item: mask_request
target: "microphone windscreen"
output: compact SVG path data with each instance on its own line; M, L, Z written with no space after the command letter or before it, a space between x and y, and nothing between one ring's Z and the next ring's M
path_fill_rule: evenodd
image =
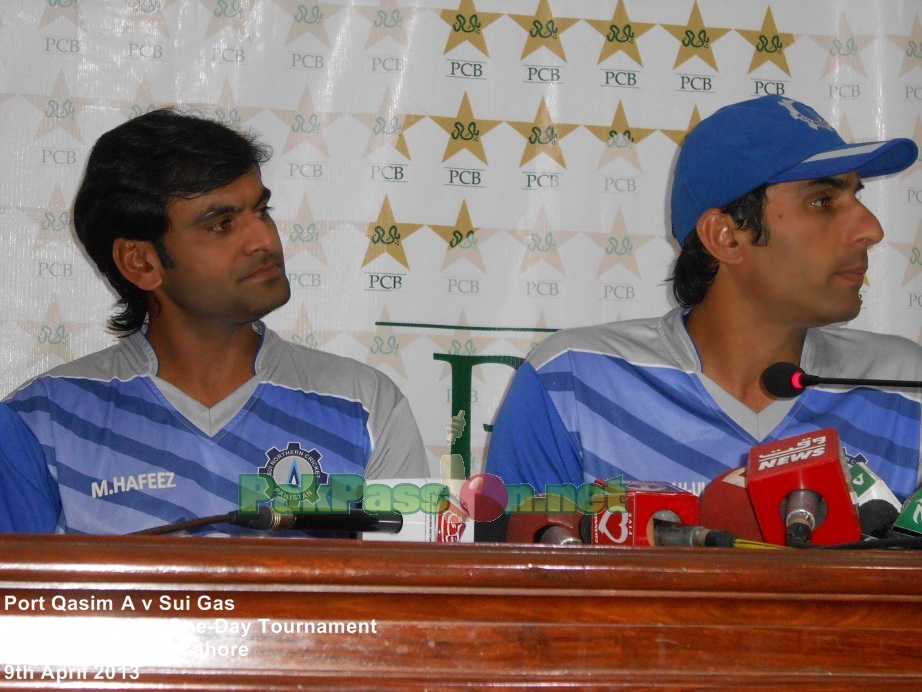
M804 391L804 387L797 382L796 377L805 373L799 366L786 362L777 362L766 369L762 375L762 381L766 391L776 398L793 398L798 396Z
M559 537L567 536L579 542L583 542L580 524L582 516L575 504L566 498L554 495L549 496L537 495L525 506L520 506L510 517L505 541L512 543L560 543Z
M887 538L890 534L891 529L899 516L899 512L886 500L878 499L873 499L857 507L862 534L881 539Z
M708 528L729 532L740 538L759 542L763 540L757 517L746 488L746 467L739 467L727 471L718 476L705 487L699 499L699 523Z

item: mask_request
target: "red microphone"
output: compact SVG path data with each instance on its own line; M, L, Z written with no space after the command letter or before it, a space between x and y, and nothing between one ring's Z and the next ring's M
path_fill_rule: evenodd
M728 532L740 538L753 541L762 542L763 538L755 511L747 491L746 480L746 467L742 466L725 472L717 477L706 486L699 498L699 522L707 527Z
M686 525L698 524L698 500L695 495L669 483L644 481L621 481L627 492L622 492L622 504L626 512L611 511L607 509L591 516L590 533L591 543L597 545L630 546L653 546L653 517L661 512L670 512L669 521L678 521ZM604 481L595 481L603 487L611 486Z
M753 447L750 452L747 465L747 488L764 540L769 543L802 547L809 544L832 545L860 540L861 532L856 505L857 497L851 485L838 434L834 429L828 428Z
M576 511L571 513L513 513L510 517L506 535L506 542L515 543L539 543L559 545L581 544L587 542L588 536L584 536L581 530L581 524L586 516ZM537 500L543 496L536 496Z
M535 496L534 500L545 503L545 508L563 510L556 512L513 512L510 518L506 538L507 542L566 544L585 543L595 545L629 547L653 545L653 515L672 521L694 526L698 519L698 501L695 495L669 483L638 481L607 482L597 479L596 484L606 490L603 509L591 515L579 512L573 502L554 496Z

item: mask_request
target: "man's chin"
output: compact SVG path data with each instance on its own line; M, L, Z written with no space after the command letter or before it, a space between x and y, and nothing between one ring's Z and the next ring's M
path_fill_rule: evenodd
M817 326L822 326L832 324L843 324L849 322L860 315L861 307L860 301L857 306L846 310L839 311L835 313L831 313L830 317L823 324Z
M255 321L263 318L289 302L291 298L291 291L290 286L286 279L284 292L271 301L267 300L264 306L255 306L252 312L253 317L251 321Z

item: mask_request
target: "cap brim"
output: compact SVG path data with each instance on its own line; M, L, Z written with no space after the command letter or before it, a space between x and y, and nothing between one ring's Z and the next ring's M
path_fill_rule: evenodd
M837 175L855 170L863 178L892 174L904 170L918 160L918 147L912 139L898 138L889 141L854 144L847 145L814 155L769 180L770 184L803 180L809 180Z

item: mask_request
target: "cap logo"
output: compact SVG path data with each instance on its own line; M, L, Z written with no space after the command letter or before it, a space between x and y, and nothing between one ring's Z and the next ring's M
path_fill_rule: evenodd
M795 119L805 123L814 130L824 129L833 130L833 128L822 118L813 114L805 113L798 109L799 104L791 99L782 99L778 102L785 107L791 116Z

